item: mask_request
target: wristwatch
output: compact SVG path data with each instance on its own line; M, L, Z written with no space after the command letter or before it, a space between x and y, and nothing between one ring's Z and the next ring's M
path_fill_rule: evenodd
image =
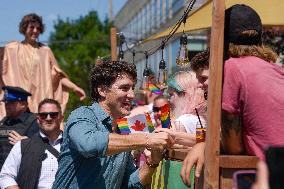
M158 164L153 164L149 163L146 159L146 165L147 163L148 167L153 168L157 168L159 166L159 162Z

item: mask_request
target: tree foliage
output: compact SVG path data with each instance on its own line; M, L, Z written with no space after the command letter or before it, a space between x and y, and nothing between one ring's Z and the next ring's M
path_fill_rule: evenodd
M278 54L283 56L284 54L284 28L282 27L268 27L270 28L265 28L263 34L263 42L264 44L269 46L278 53ZM281 62L283 67L284 67L284 60L283 58Z
M84 89L87 95L87 99L82 102L79 99L75 94L71 92L70 95L65 115L71 113L69 112L83 104L89 104L91 100L90 101L89 78L88 80L89 73L95 62L98 56L108 56L110 52L110 40L109 34L111 24L106 20L102 22L95 11L91 11L88 15L80 17L79 19L73 20L63 20L59 18L55 24L55 31L51 35L49 39L51 48L62 70L68 75L71 80L79 86Z

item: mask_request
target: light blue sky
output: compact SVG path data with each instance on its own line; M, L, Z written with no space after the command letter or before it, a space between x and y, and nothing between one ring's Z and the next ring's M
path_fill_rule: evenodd
M85 15L91 10L97 10L101 19L105 19L107 17L108 9L108 0L1 0L0 21L1 25L0 34L0 46L4 46L3 42L14 40L22 40L23 36L19 34L18 29L18 25L21 19L24 15L29 13L34 12L38 14L43 17L43 20L46 27L46 31L40 37L40 41L47 41L51 31L53 30L53 24L57 19L59 17L65 20L68 16L71 19L78 19L81 15ZM127 0L113 0L113 10L114 16L118 11L124 4Z

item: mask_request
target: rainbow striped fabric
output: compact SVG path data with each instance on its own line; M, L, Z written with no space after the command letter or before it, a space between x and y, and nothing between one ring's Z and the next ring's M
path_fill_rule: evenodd
M127 118L120 118L122 119L117 119L116 122L118 126L118 128L120 132L120 134L129 134L130 132L130 130L128 126L128 122Z
M154 93L157 94L162 95L163 93L157 86L151 83L149 83L149 90Z
M149 131L149 132L153 132L154 130L154 126L152 122L151 117L149 113L147 113L145 114L146 118L146 123L148 127Z
M116 120L120 134L138 133L143 132L151 132L154 130L154 126L151 119L150 114L139 114L132 117L126 117L119 119Z
M162 107L161 108L161 116L162 128L168 128L168 130L171 126L170 113L170 108L169 104L167 104Z

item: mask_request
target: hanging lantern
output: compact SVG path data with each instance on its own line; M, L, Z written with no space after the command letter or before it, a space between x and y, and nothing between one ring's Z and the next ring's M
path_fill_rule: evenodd
M166 61L165 63L164 59L162 59L159 64L159 69L158 78L158 82L160 86L166 86L167 74L166 65Z
M164 88L166 85L167 76L166 63L163 56L164 45L164 41L162 44L161 50L162 48L162 58L159 64L158 82L160 88Z
M119 43L119 49L118 58L120 61L124 59L123 45L125 42L125 37L122 32L120 33L119 34L119 40L120 38Z
M187 41L187 36L184 32L180 39L180 45L177 57L176 58L176 64L179 66L185 66L189 64L189 60L187 44L188 40Z
M120 61L124 59L124 53L122 49L123 48L119 48L118 58Z
M146 62L146 66L143 72L142 87L142 89L147 90L149 89L149 83L150 69L148 67L148 56L147 52L145 52Z
M146 67L143 72L142 88L143 89L147 90L148 88L149 90L149 80L150 72L149 68Z

